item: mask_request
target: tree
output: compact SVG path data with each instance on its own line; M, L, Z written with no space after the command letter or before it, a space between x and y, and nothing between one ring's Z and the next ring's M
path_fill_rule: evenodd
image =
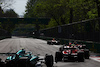
M16 13L15 12L13 9L11 9L7 10L4 14L4 17L18 17L18 14Z
M65 13L65 6L64 6L66 4L63 5L59 2L60 0L42 0L42 1L38 0L38 2L37 3L35 2L34 6L33 7L30 7L31 6L30 4L32 4L32 2L31 1L33 1L33 0L30 1L27 3L27 7L26 6L27 10L26 10L26 16L33 17L34 16L34 17L50 17L50 18L53 18L59 26L61 24L65 24L65 21L64 20L65 20L65 17L63 16L63 13ZM59 21L63 21L63 23L60 23ZM60 18L62 19L60 20ZM30 8L30 10L29 9ZM30 14L32 14L30 15ZM33 15L31 16L31 15ZM30 5L30 6L29 5ZM28 7L28 8L27 7ZM32 9L31 9L32 8ZM63 8L64 8L64 9ZM29 12L30 11L30 12ZM31 11L32 11L32 12ZM30 15L30 16L29 16Z
M35 4L38 0L28 0L26 8L26 12L25 10L26 14L25 13L24 17L34 17L33 11Z
M53 26L61 25L70 23L84 20L89 19L97 18L97 13L96 2L95 4L94 0L41 0L43 1L39 0L34 0L36 2L32 3L33 0L30 0L27 2L31 4L34 6L29 6L29 4L25 7L27 7L26 11L27 11L25 15L28 17L47 17L51 18L51 22L50 20L49 25L47 25L48 27ZM51 24L53 25L50 25Z
M12 6L13 3L14 5L14 0L0 0L0 5L2 8L3 9L8 8Z
M97 7L98 17L100 18L100 1L99 0L95 0ZM100 29L100 19L99 20L99 31Z
M13 0L0 0L0 17L4 17L4 11L3 10L11 6L14 2Z
M3 17L3 10L1 6L0 9L0 17Z
M12 32L14 30L15 24L14 22L8 20L6 21L5 21L1 23L0 24L0 28L7 30L8 32ZM6 12L4 12L2 17L16 17L17 19L18 15L18 13L17 15L13 9L11 9L7 10Z

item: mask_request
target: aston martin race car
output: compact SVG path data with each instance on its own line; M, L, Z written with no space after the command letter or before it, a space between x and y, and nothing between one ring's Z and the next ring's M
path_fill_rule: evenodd
M46 55L45 57L37 55L32 55L32 52L27 52L23 49L21 50L18 51L18 52L14 54L15 53L11 54L12 53L6 53L12 55L12 56L7 57L6 61L5 59L6 65L6 67L42 67L42 64L45 63L47 67L49 66L52 67L53 65L53 56L51 55ZM48 62L49 62L49 63L48 64Z
M64 46L63 49L64 50L61 50L55 53L55 62L62 61L73 61L84 62L84 51L79 50L77 47Z
M60 41L59 40L55 40L53 37L53 40L49 40L48 39L47 44L52 45L59 45L60 43Z

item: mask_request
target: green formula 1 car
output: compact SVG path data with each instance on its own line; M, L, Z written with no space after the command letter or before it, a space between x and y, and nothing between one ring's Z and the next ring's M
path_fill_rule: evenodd
M7 54L11 54L12 56L7 57L7 60L6 58L5 63L6 67L42 67L43 63L46 63L43 65L46 65L48 67L48 66L53 67L53 56L51 55L45 55L45 57L37 55L32 55L32 52L27 52L23 49L21 50L20 50L17 52L12 54L10 53L5 53Z

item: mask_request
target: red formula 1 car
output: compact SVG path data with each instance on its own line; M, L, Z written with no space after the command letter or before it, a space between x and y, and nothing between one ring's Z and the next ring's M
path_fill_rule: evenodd
M73 46L79 48L79 50L84 51L84 55L85 59L89 59L90 54L89 50L86 46L86 45L81 43L81 44L76 43L78 42L71 43L70 41L69 46Z
M62 61L73 61L84 62L84 51L79 50L77 47L73 47L72 45L72 47L68 46L63 46L63 48L61 47L59 51L55 53L55 62Z
M81 44L77 44L77 47L82 51L84 51L84 55L85 59L89 59L90 53L89 54L89 50L84 43L82 46Z

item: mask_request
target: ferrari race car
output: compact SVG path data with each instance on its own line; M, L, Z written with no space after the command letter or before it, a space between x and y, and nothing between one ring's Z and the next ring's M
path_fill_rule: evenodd
M59 48L60 52L61 51L65 48L63 47L69 46L70 47L74 47L78 49L79 50L84 52L84 55L85 59L89 59L90 54L89 50L86 46L85 44L77 44L76 42L74 43L69 43L67 46L66 44Z
M59 45L60 43L60 41L59 40L55 40L53 37L53 40L49 40L48 39L47 44L52 45Z
M73 43L69 42L69 46L73 46L79 48L79 50L84 51L84 55L85 59L89 59L90 54L89 50L86 46L85 44L80 43L80 44L76 42Z
M47 55L47 53L45 57L36 55L32 55L32 52L25 52L25 50L21 49L23 50L20 50L16 53L11 56L7 57L8 58L4 61L6 62L5 66L8 67L42 67L42 63L45 63L47 67L50 67L48 66L52 67L53 65L53 56L51 55ZM10 52L10 54L11 54L11 53Z
M55 62L62 61L73 61L84 62L84 51L79 50L77 47L64 46L62 50L61 51L62 46L60 49L60 51L56 52L55 55Z
M82 44L80 44L76 42L72 43L69 43L69 45L76 47L80 48L79 49L79 50L84 51L84 55L85 59L89 59L90 54L89 51L89 49L85 46L87 45L80 43Z
M84 43L82 46L81 44L77 44L77 46L81 51L85 51L84 52L85 59L89 59L90 53L89 54L89 50Z

